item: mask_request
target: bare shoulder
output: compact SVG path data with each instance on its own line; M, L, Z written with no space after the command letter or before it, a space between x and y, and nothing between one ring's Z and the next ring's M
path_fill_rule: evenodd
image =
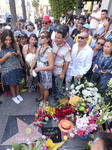
M28 48L28 44L27 44L23 46L23 50L27 50Z

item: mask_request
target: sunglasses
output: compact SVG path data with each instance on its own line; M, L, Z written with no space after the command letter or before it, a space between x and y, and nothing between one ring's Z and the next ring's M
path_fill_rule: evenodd
M80 39L89 38L87 37L78 36L78 39Z
M104 44L98 43L96 44L103 46L104 46Z
M47 38L47 37L43 35L38 37L42 39Z
M47 25L49 23L45 22L43 22L41 23Z

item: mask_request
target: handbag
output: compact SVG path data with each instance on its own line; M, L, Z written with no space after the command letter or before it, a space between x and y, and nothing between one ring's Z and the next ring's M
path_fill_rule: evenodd
M92 79L93 81L98 83L100 80L100 74L96 73L98 72L93 72L92 77Z

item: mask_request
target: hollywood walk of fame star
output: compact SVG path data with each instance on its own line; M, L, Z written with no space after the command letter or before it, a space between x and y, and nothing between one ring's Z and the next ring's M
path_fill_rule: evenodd
M20 143L18 144L22 143L26 143L26 141L28 138L30 142L37 140L37 137L38 139L41 135L42 137L42 134L38 132L38 127L35 127L33 124L33 123L29 125L25 123L21 120L18 118L17 117L18 132L19 133L17 133L7 140L0 145L11 145L12 143L13 142Z

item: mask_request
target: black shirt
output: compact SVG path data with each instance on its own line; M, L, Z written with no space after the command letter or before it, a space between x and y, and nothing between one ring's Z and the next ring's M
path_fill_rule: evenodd
M75 38L79 33L80 35L80 31L78 29L74 29L72 32L71 37L74 39L73 35L75 34Z
M72 12L69 16L70 21L68 22L70 23L71 20L74 20L73 14Z

